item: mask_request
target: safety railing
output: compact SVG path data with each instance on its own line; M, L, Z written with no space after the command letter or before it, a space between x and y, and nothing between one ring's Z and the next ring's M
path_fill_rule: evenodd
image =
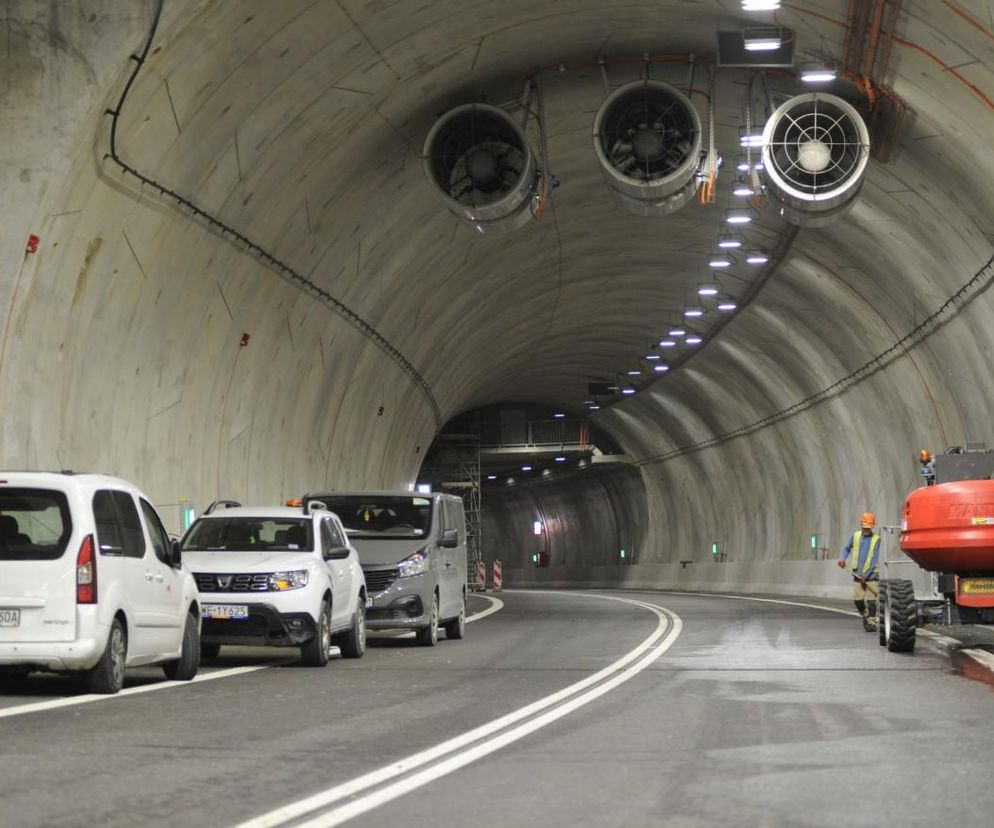
M589 441L587 424L585 420L562 419L528 421L521 423L483 422L480 426L481 448L561 447L570 446L586 447Z

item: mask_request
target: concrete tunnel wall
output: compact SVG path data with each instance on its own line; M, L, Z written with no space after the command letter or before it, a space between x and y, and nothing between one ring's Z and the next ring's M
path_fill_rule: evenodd
M122 157L256 241L353 309L386 337L425 378L439 411L394 360L352 324L199 219L127 176L106 159L110 123L103 110L115 104L150 21L152 3L95 0L74 4L19 0L9 5L3 77L0 303L4 311L0 377L0 467L97 469L133 479L146 489L175 530L180 497L200 508L219 495L269 503L314 487L407 487L440 424L464 410L510 398L574 407L589 378L622 370L659 332L660 262L689 263L686 239L712 238L717 220L694 204L664 220L640 220L626 213L606 190L589 148L589 122L603 92L596 77L552 76L547 82L550 154L564 183L548 220L500 238L479 238L443 209L424 182L417 154L434 114L483 90L509 98L530 67L598 54L607 31L615 54L709 49L716 15L733 12L733 3L674 4L660 26L664 3L503 3L487 14L456 4L167 2L153 51L128 97L118 137ZM906 2L887 82L910 106L891 163L872 162L856 209L831 227L801 231L760 295L685 367L595 417L637 463L595 490L571 481L540 494L544 509L559 509L564 546L591 556L577 565L519 576L590 585L635 578L660 586L693 584L818 593L847 589L824 562L803 560L815 531L834 552L866 507L892 523L915 476L916 449L994 438L990 417L991 298L981 290L947 314L926 339L812 407L712 447L687 448L756 421L826 388L883 350L954 293L991 257L994 159L989 152L994 41L943 4ZM638 566L602 572L605 550L576 515L582 511L604 526L636 525L644 532ZM838 53L844 30L822 18L844 19L846 2L819 5L820 17L785 8L779 19L797 31L798 43ZM529 524L532 497L515 494L492 499L501 521ZM728 563L703 570L715 539L728 549ZM631 498L645 500L644 522L624 512ZM30 232L42 238L37 254L23 253ZM984 3L960 3L967 13L985 19ZM960 65L973 90L942 66Z

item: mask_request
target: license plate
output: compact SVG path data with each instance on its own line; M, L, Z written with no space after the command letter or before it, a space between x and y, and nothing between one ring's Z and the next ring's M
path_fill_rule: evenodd
M0 609L0 627L18 627L20 623L20 609Z
M205 604L202 607L202 617L208 619L217 619L244 620L249 617L247 605Z
M965 594L994 594L994 579L988 578L974 578L961 580L960 591Z

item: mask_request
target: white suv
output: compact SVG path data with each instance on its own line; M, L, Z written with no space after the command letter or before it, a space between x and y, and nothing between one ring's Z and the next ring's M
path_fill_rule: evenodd
M148 498L127 481L103 475L37 472L0 472L0 675L18 680L35 670L83 673L94 693L116 693L122 686L126 667L160 663L169 679L190 680L197 674L199 663L200 608L194 579L181 564L178 544L171 541Z
M184 559L194 574L201 597L203 618L201 653L206 659L217 656L221 645L299 646L304 664L323 667L329 659L331 646L337 643L344 658L361 658L366 648L366 586L358 558L337 517L314 503L307 509L296 507L243 507L232 501L217 501L196 520L181 540Z

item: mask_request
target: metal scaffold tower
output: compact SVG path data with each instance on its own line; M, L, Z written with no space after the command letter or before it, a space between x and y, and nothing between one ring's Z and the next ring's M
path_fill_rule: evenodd
M441 433L432 448L432 455L427 466L427 476L435 490L457 495L463 499L466 523L466 537L468 561L468 579L470 588L479 591L485 589L478 576L479 564L482 559L481 473L479 427L467 433Z

